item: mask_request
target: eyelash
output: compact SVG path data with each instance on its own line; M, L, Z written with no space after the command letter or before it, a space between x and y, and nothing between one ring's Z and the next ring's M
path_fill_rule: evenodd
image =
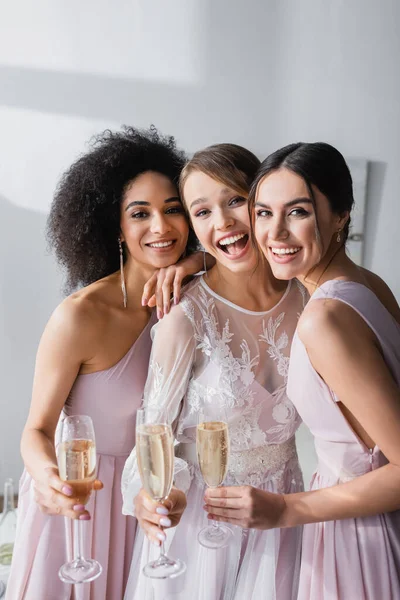
M311 213L307 212L304 208L294 208L289 214L288 212L288 216L292 216L300 218L307 216ZM258 211L256 211L256 214L257 218L267 218L271 216L272 216L272 212L268 210L264 209ZM299 214L294 214L294 213L298 213ZM267 213L269 214L264 214Z
M178 215L183 214L183 207L179 206L174 206L176 207L171 207L165 212L166 216L171 214L173 215L180 214ZM145 218L149 216L149 213L143 211L139 211L131 214L131 218L136 219L141 219Z
M241 204L242 202L246 202L245 198L238 196L236 196L230 200L228 204L229 207L234 207L238 204ZM193 216L198 217L203 217L211 212L209 209L201 209ZM236 204L232 203L236 202Z

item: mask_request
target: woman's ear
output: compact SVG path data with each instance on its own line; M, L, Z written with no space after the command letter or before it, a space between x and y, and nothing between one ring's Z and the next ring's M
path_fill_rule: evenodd
M345 212L340 215L339 215L337 224L341 231L343 229L348 221L350 216L350 212L349 211L345 211Z

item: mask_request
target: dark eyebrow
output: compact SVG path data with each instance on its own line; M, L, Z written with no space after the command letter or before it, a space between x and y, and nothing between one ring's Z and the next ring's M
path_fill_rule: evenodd
M129 203L125 209L125 211L134 206L150 206L152 205L148 202L144 201L133 201ZM164 201L165 205L166 204L174 202L178 202L181 203L181 202L180 198L176 196L177 197L172 197L165 200Z
M288 208L297 204L303 203L308 204L312 204L312 202L310 198L306 197L300 197L302 198L297 198L290 201L284 204L284 208ZM271 208L267 205L261 202L257 201L254 206L257 206L265 208Z

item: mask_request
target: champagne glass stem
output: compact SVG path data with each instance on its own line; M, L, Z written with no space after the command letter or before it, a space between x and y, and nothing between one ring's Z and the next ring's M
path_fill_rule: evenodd
M160 549L159 560L165 557L165 542L163 539L160 544Z
M165 541L163 540L161 541L160 542L160 550L158 559L157 559L155 564L160 566L165 565L170 563L170 560L166 554L165 549Z
M75 549L75 560L79 562L83 560L83 529L82 527L83 523L79 520L74 520L74 527Z
M70 562L73 560L72 535L71 519L67 517L64 517L65 532L66 544L66 549L67 561Z
M212 526L215 534L216 533L219 531L220 527L218 522L213 519L212 522ZM208 488L211 489L213 488Z

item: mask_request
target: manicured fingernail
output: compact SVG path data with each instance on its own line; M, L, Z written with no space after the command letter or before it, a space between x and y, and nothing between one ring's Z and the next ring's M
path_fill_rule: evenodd
M171 521L170 519L166 517L162 517L159 522L161 526L166 527L170 527L171 525Z
M73 490L68 486L63 486L61 490L63 494L70 496L73 494Z
M164 314L168 314L169 313L169 309L168 305L164 305Z
M146 306L148 302L148 299L145 297L143 297L142 300L142 306Z
M157 309L157 317L159 320L162 319L163 315L162 311L159 309Z
M85 510L85 506L81 504L77 504L73 506L73 510L79 512L83 511Z
M156 509L156 513L160 514L161 515L168 515L168 511L169 512L165 507L159 507Z
M160 532L161 533L157 533L157 538L161 541L165 541L166 537L165 534L164 534Z
M89 520L91 519L90 515L86 514L84 514L79 516L79 520Z
M177 297L174 297L174 304L176 305L178 304L180 299L179 300L179 296L175 296Z

